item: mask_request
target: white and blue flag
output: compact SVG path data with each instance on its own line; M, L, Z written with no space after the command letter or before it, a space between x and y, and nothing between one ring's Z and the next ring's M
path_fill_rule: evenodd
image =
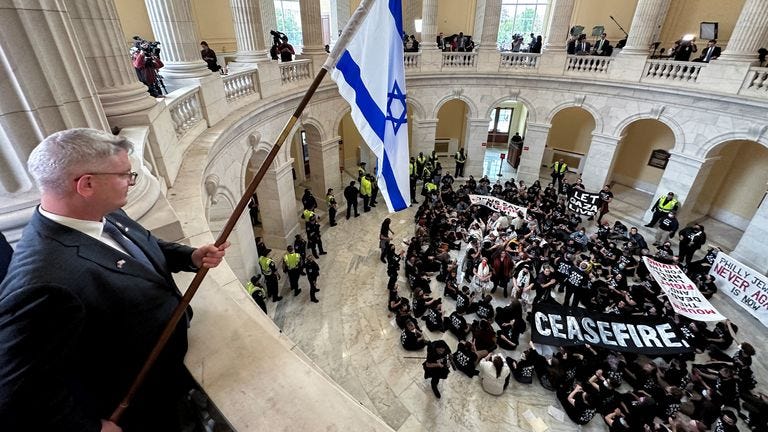
M397 211L407 208L411 202L408 170L409 154L404 65L402 14L401 0L374 0L369 12L338 58L330 77L338 84L340 94L349 102L353 121L364 140L377 158L378 185L390 211Z

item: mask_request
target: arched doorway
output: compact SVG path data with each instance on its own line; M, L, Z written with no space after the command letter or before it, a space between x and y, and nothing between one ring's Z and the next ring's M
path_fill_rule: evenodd
M504 169L512 168L516 169L519 165L520 159L522 152L522 141L512 140L517 133L520 138L524 137L527 124L528 114L528 108L521 102L513 100L499 102L491 111L489 119L488 129L487 150L498 149L498 152L492 151L486 151L486 161L489 162L492 160L496 163L499 158L498 153L505 153L505 160Z
M465 102L459 99L451 99L444 103L439 109L437 113L437 123L434 149L438 156L448 156L454 154L458 149L462 147L466 148L467 118L469 107Z
M553 162L562 159L567 163L570 172L580 176L584 168L587 154L589 149L596 123L594 118L590 112L580 107L568 107L557 112L552 119L547 141L544 157L542 163L551 166Z
M665 157L669 158L669 151L673 149L675 144L674 132L665 124L655 119L645 119L632 122L622 131L622 138L618 145L617 154L614 161L612 173L608 178L614 183L652 195L655 192L665 170Z

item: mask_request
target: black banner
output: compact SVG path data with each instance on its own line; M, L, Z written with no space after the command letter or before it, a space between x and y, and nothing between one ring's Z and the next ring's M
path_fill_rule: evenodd
M600 203L600 198L598 193L587 192L576 189L572 189L572 193L568 201L568 209L579 214L590 216L595 214L598 212Z
M679 329L673 324L665 320L642 317L593 313L581 308L564 307L556 304L536 303L533 308L532 342L555 346L572 346L588 344L618 351L657 355L685 353L692 351Z

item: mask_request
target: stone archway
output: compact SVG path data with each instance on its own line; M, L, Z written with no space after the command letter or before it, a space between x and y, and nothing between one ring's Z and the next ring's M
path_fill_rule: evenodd
M554 161L562 159L569 166L569 172L575 173L577 177L583 172L590 147L593 133L596 129L596 120L591 112L579 106L569 106L561 109L551 116L551 126L548 133L547 142L542 163L550 167Z
M649 164L653 151L664 151L668 153L675 147L675 139L674 132L663 122L653 119L642 119L634 121L626 126L621 133L622 138L619 142L617 152L611 173L608 178L615 183L650 194L655 192L665 169Z

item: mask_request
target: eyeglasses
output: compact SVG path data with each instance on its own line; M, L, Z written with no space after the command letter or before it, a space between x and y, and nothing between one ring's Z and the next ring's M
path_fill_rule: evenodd
M139 173L131 171L133 172L106 173L86 173L74 179L77 181L84 176L88 175L92 176L101 175L112 175L119 176L122 178L128 178L130 185L134 185L136 182Z

